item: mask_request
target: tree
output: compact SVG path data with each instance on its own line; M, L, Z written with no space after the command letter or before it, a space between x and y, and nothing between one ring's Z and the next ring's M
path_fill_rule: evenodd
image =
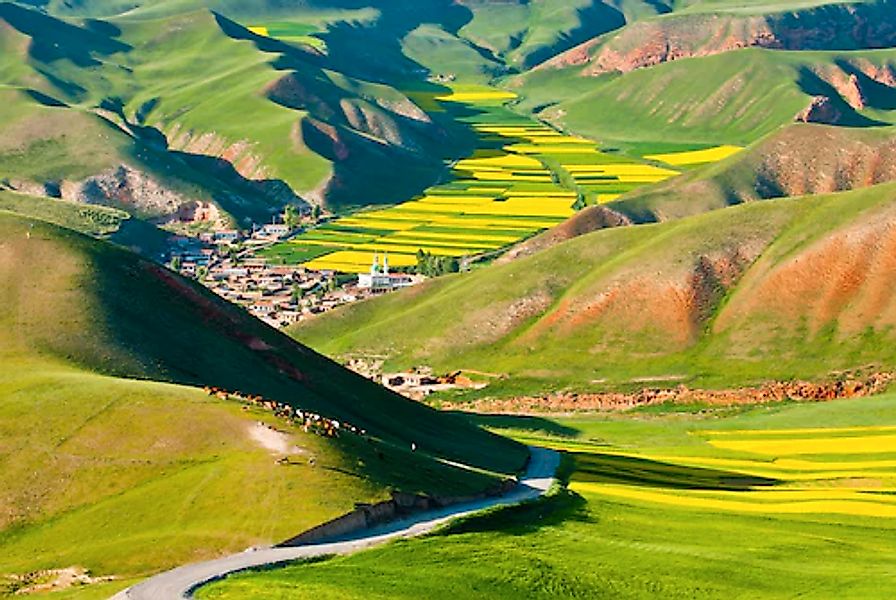
M292 287L291 295L294 303L298 303L302 299L304 295L304 291L302 287L295 283Z
M207 277L208 273L208 267L204 265L200 266L197 270L197 278L201 281L203 280Z
M460 263L457 258L446 256L435 256L422 250L418 250L417 257L417 272L428 277L436 277L448 273L460 272Z
M282 216L284 224L291 230L297 228L301 221L301 213L298 207L294 205L287 205L285 208Z
M320 218L321 214L321 208L320 206L315 204L312 209L312 213L311 214L313 219L316 221Z
M182 258L179 256L173 256L170 261L170 268L175 271L180 271L182 264Z

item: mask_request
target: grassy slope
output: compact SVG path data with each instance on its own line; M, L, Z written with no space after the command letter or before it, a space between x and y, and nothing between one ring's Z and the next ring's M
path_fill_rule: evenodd
M27 218L33 218L78 231L91 236L110 240L144 256L160 257L167 250L169 233L162 230L147 222L132 218L124 211L108 207L40 197L35 197L7 191L0 191L0 210L18 214Z
M114 143L98 149L94 158L71 142L77 132L60 132L44 127L36 138L26 124L46 116L48 109L32 98L20 97L15 114L0 115L4 123L21 125L5 144L22 146L7 156L0 154L0 173L42 180L58 177L57 171L32 162L23 170L24 152L52 146L63 161L62 175L78 177L121 162L132 163L154 149L159 156L139 164L156 177L199 187L190 196L215 200L235 216L266 220L267 212L284 201L274 192L249 184L224 163L192 155L210 146L229 147L226 157L254 179L282 181L299 193L313 190L333 176L336 180L321 194L335 204L357 202L357 190L379 189L383 201L410 194L431 182L442 169L440 157L454 148L439 127L426 122L412 102L393 88L322 69L340 63L310 54L305 48L255 36L236 23L216 16L196 2L179 4L173 11L134 11L103 21L58 20L5 4L0 5L0 41L6 49L0 67L6 85L37 91L86 111L98 105L121 107L118 121L128 121L137 140L117 132ZM384 166L398 160L407 165L406 177L399 180L383 176ZM183 147L188 133L193 139L184 152L160 150L161 132ZM287 75L298 84L284 89L289 93L269 97L269 85ZM272 14L260 7L251 15L239 13L246 25ZM298 10L294 17L318 22L323 16ZM354 13L329 12L328 19L350 18ZM67 117L74 111L63 107L55 111ZM89 120L76 112L72 120ZM251 121L238 117L250 111Z
M292 330L293 335L328 355L364 352L389 355L389 367L429 364L442 371L461 368L511 374L510 380L492 384L486 393L497 394L617 386L641 377L680 378L700 385L727 386L774 378L824 376L829 370L876 363L892 367L890 316L892 312L878 274L882 232L892 220L894 186L890 184L842 194L749 204L663 224L601 230L507 264L489 266L471 274L441 278L414 289L337 310ZM867 304L878 293L883 294L879 304ZM840 294L846 277L855 282Z
M622 598L765 597L885 597L896 576L896 550L893 519L816 514L771 515L695 508L610 497L585 492L561 493L546 502L475 519L428 538L394 543L384 548L347 557L262 572L238 574L199 591L202 599L255 598L447 598L488 596L546 598L618 597ZM575 449L572 482L612 480L632 490L659 488L673 497L686 487L706 488L708 479L730 476L717 468L703 471L680 469L665 482L654 477L671 469L677 456L763 458L754 455L725 452L709 445L702 431L751 429L773 434L775 430L807 427L822 428L875 425L892 426L896 421L896 395L819 404L749 408L700 416L676 413L667 415L636 414L554 419L495 417L484 421L522 439ZM634 453L656 460L628 466L603 453ZM866 483L874 479L892 485L891 471L868 471ZM893 455L870 454L859 457L832 457L841 460L885 460ZM848 484L830 479L824 486Z
M896 179L896 171L891 160L894 128L890 127L850 128L803 124L794 124L765 137L745 150L721 162L692 170L674 179L630 193L609 207L638 222L663 221L726 207L730 205L762 199L848 190Z
M574 69L533 71L515 84L524 97L522 106L531 109L548 106L540 115L573 131L600 140L607 146L620 145L623 149L634 142L687 142L699 144L748 144L793 121L795 115L809 104L811 97L827 89L808 73L811 69L832 69L837 62L865 60L878 65L892 63L896 56L892 50L845 52L789 52L755 49L748 49L712 56L674 61L620 75L604 75L596 78L582 77ZM840 101L839 108L855 123L893 122L892 111L869 109L861 116Z
M25 217L32 217L95 236L105 236L119 231L124 222L129 219L129 215L123 211L101 206L85 205L66 201L32 197L16 193L0 191L0 210L18 214Z
M443 465L438 459L449 458L490 471L511 472L521 464L525 453L520 446L470 427L465 421L435 412L391 394L302 347L193 284L168 275L124 250L42 222L0 212L0 426L2 510L0 517L0 572L15 572L80 564L100 573L133 576L261 542L273 542L352 508L354 502L382 498L388 488L449 493L467 492L490 485L494 477ZM206 384L260 394L360 425L375 439L371 444L349 435L332 442L279 425L304 452L288 467L275 466L272 455L249 438L248 427L268 414L240 411L238 404L208 398L195 385ZM421 447L417 454L408 451L412 440Z

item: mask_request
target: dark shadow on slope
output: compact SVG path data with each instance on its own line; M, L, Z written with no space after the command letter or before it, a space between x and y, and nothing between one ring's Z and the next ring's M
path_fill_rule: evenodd
M700 467L692 467L635 457L595 453L571 453L575 459L577 468L573 478L577 481L593 482L676 489L727 491L747 491L756 486L772 486L780 484L779 480L734 472Z
M368 24L339 23L331 27L329 31L321 35L329 49L329 64L341 72L357 78L387 84L393 84L410 80L421 80L425 78L427 70L404 54L401 43L406 36L423 24L439 25L447 32L454 34L473 19L473 14L468 8L451 0L431 0L426 2L390 2L380 4L381 14L375 22Z
M888 86L871 78L847 60L840 59L834 62L845 72L856 77L867 107L882 110L896 110L896 88Z
M533 534L544 528L558 525L567 522L591 523L595 521L587 509L587 500L566 488L556 493L521 505L504 507L476 516L460 519L439 531L437 535L451 535L481 533L521 536Z
M671 5L661 1L662 0L645 0L645 3L652 7L659 15L671 13L673 9Z
M801 90L808 95L816 97L827 97L830 101L834 114L832 114L828 124L852 127L871 127L888 125L887 123L869 118L859 113L849 105L832 85L822 79L808 67L801 67L798 74L797 83Z
M114 39L107 34L118 29L112 26L101 28L95 26L90 29L81 28L38 12L7 2L0 4L0 17L16 30L32 38L29 48L30 57L39 62L48 63L64 59L69 60L79 67L98 66L102 64L95 56L105 57L117 53L131 51L131 46Z
M128 153L136 165L176 191L179 186L170 186L171 178L180 184L191 185L208 193L221 208L243 224L250 222L267 222L273 214L280 212L287 204L300 204L304 202L287 183L279 179L249 179L240 174L229 161L219 158L169 149L166 136L157 128L128 122L122 111L116 110L116 99L110 98L102 103L107 110L115 112L132 133L133 146ZM103 202L150 219L160 215L144 214L134 206L118 203ZM109 127L119 131L118 125L101 116L96 116ZM101 202L106 193L97 189L97 200Z
M563 437L571 437L576 435L580 432L573 428L565 426L553 420L540 417L525 415L477 414L458 412L457 414L464 415L472 422L480 426L492 428L528 431Z
M241 25L220 14L213 14L222 31L231 38L251 41L261 51L276 54L270 65L285 74L262 91L269 100L297 112L299 142L315 153L332 161L333 175L322 192L329 205L336 207L355 206L376 203L392 203L417 195L444 175L443 159L456 157L473 146L473 133L462 131L448 134L445 122L421 121L402 113L401 109L348 90L335 84L323 68L334 69L332 58L304 51L292 45L254 34ZM394 177L395 164L402 164L402 177ZM365 83L372 78L363 76L358 80Z
M35 71L39 73L54 87L70 98L79 101L85 99L88 90L74 82L59 77L52 73L46 68L35 66Z
M27 89L23 92L34 101L44 106L52 108L66 108L69 106L64 102L34 89Z
M597 37L625 26L626 22L625 16L617 8L601 2L596 2L577 11L581 25L565 34L554 43L527 55L522 66L527 69L532 67L590 39Z

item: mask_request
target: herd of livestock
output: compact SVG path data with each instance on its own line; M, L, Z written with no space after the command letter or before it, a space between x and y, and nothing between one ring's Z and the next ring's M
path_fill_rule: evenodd
M205 386L204 390L208 395L217 397L223 400L234 400L243 402L243 410L247 410L251 407L258 407L270 411L275 416L286 420L290 425L299 426L306 432L332 438L338 437L342 432L348 432L359 435L366 435L366 430L357 427L348 423L326 417L310 411L298 409L288 404L266 399L258 395L247 395L240 392L232 392L216 387Z

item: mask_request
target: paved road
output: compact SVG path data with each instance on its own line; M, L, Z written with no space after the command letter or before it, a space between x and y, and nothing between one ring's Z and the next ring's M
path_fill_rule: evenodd
M526 473L515 488L503 495L424 512L374 528L349 534L345 538L327 543L292 547L274 547L252 550L210 561L186 565L160 574L144 581L113 596L112 600L178 600L190 597L192 591L201 585L234 572L260 566L325 555L353 553L397 538L418 536L427 533L453 519L495 506L517 503L535 498L545 493L554 482L554 475L559 463L559 453L542 448L530 447L531 459Z

